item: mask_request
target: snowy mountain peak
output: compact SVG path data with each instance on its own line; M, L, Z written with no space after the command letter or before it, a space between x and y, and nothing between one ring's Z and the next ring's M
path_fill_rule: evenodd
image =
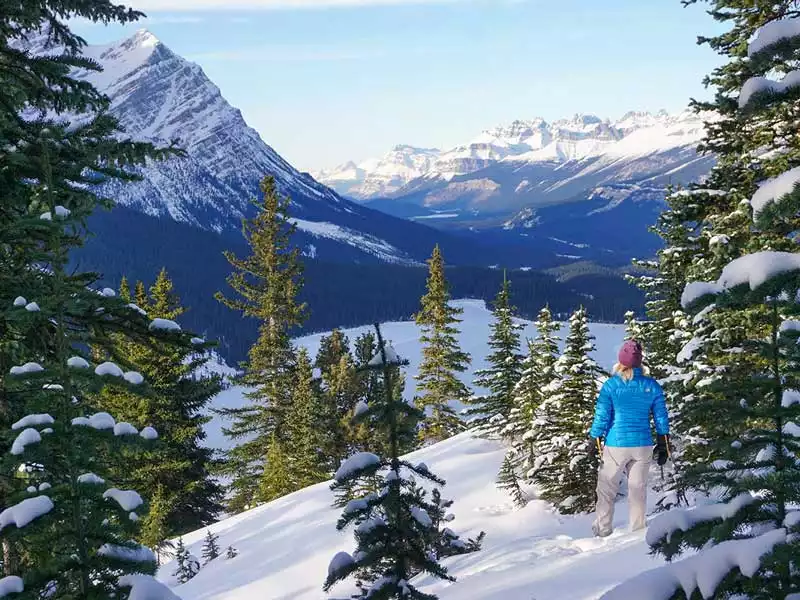
M136 31L134 35L123 42L123 44L132 47L153 47L162 42L151 32L144 28L143 28Z

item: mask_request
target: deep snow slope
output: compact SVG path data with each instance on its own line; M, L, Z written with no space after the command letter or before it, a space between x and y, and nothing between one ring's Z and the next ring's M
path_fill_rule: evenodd
M424 462L447 482L443 496L454 499L452 528L464 538L487 532L483 548L479 553L446 559L445 564L457 580L454 584L421 577L417 581L425 592L435 593L443 600L593 600L627 578L661 563L649 556L642 532L631 534L624 530L627 506L621 501L615 521L616 531L609 539L598 540L591 538L591 516L564 517L557 514L544 502L533 501L523 509L514 508L508 497L493 484L505 452L500 444L464 434L411 454L411 460ZM219 536L220 547L234 546L239 556L229 560L222 556L203 568L195 578L174 590L185 600L316 600L345 597L351 589L344 583L327 595L321 589L331 557L341 550L353 552L353 531L338 532L335 526L341 511L331 507L333 495L325 482L223 521L209 528ZM465 300L456 302L465 309L461 338L462 347L473 355L473 368L485 365L486 343L491 314L482 302ZM417 326L412 322L385 323L382 330L401 356L410 359L409 376L417 372L420 353ZM621 325L591 324L598 348L595 357L608 369L624 336ZM231 388L216 399L216 406L234 406L242 403L242 388ZM193 555L200 556L205 529L183 537ZM219 420L211 424L209 445L224 446ZM298 344L316 353L320 334L297 339ZM164 564L158 577L173 584L173 563ZM533 336L533 324L527 321L523 335ZM350 339L368 328L347 329ZM413 383L409 380L407 389L413 394Z
M619 528L611 537L601 541L591 538L591 516L564 517L556 514L542 501L533 501L523 509L514 508L506 495L495 487L494 480L503 458L503 450L497 443L478 439L467 433L412 454L411 461L422 461L447 481L443 494L455 500L452 510L456 517L451 529L468 538L486 531L483 549L478 553L446 559L444 564L457 579L455 583L433 581L425 577L417 579L424 591L437 594L443 600L591 600L630 576L662 564L649 556L643 532L632 534L623 531L627 507L620 502L614 526ZM326 482L225 520L210 528L220 536L220 547L234 546L240 554L232 560L221 557L204 567L194 579L174 590L185 600L315 600L346 597L348 586L344 583L327 596L321 590L330 560L337 551L354 551L353 531L337 532L335 525L341 510L330 508L333 496ZM183 537L193 554L200 555L205 529ZM167 563L158 577L169 582L175 565Z

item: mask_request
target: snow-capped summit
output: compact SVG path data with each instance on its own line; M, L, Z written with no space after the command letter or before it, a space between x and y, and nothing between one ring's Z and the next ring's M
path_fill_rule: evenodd
M528 205L549 205L580 198L597 197L596 189L623 184L629 186L641 179L648 189L648 197L654 197L662 181L678 183L702 173L710 166L711 158L698 159L694 149L705 134L704 122L711 115L700 115L688 110L673 115L661 110L657 112L629 111L616 121L591 114L579 114L549 122L541 118L518 120L485 130L470 141L428 158L429 168L418 177L408 182L392 195L406 204L418 204L435 209L469 209L470 213L495 214L519 210ZM341 169L336 179L321 173L318 179L345 193L352 182ZM371 161L360 163L359 181L366 181L372 176ZM379 194L370 194L371 190L361 188L358 199L369 199Z
M78 73L110 97L112 110L128 133L134 138L164 145L174 141L187 152L188 158L147 166L144 181L113 190L119 202L153 215L169 215L174 219L217 230L236 226L249 209L249 200L257 193L259 180L267 173L274 175L280 191L291 195L299 207L321 209L327 213L345 211L341 198L306 175L299 173L262 140L257 132L247 125L239 110L230 105L200 67L173 52L149 31L142 29L129 38L107 45L85 47L84 55L97 61L104 69L100 72L86 71Z
M382 157L369 159L357 164L351 161L329 170L323 170L314 174L315 179L329 185L341 193L353 198L362 199L391 195L409 182L421 176L430 169L431 163L440 153L439 149L420 148L408 145L399 144Z

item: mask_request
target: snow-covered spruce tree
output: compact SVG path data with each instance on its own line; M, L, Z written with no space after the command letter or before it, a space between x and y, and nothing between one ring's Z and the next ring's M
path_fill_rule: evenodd
M225 558L228 560L235 558L238 554L238 553L237 549L232 546L229 545L226 550Z
M466 414L472 417L470 424L479 434L488 437L501 437L514 404L514 389L520 379L523 356L519 353L521 325L514 320L514 309L510 301L510 281L504 276L503 284L494 302L493 311L494 320L490 327L491 332L488 344L491 352L487 358L489 365L486 369L476 371L474 385L486 389L486 394L472 397L469 401L470 408L466 409Z
M536 436L537 444L534 450L536 458L531 474L534 483L539 487L542 498L551 502L563 513L577 513L589 510L594 507L598 459L590 453L587 443L587 432L593 417L599 379L605 374L590 355L595 349L586 311L582 306L571 316L563 353L556 362L555 368L558 378L552 387L553 393L539 408L536 418L540 429Z
M202 557L205 565L206 564L220 556L219 536L215 534L209 529L204 539L204 543L202 549Z
M37 264L42 237L47 235L45 224L38 216L56 207L44 207L41 199L33 202L34 186L41 174L44 144L49 146L48 162L57 170L56 178L64 178L64 158L71 162L69 180L79 186L106 177L127 177L118 168L142 160L153 149L148 145L114 141L116 121L107 114L86 119L83 126L67 132L52 127L51 119L63 114L100 113L107 105L107 99L89 84L73 78L73 68L96 70L98 65L78 55L83 41L63 24L73 17L124 23L136 20L141 14L110 2L86 0L71 2L53 0L4 6L0 14L0 132L0 165L0 196L2 200L0 214L0 371L0 402L4 408L0 415L0 429L5 430L22 409L7 389L7 375L10 368L40 356L49 325L39 322L19 323L14 299L29 297L42 298L47 286L43 282L43 274L32 266ZM51 45L46 57L27 54L21 40L48 25ZM100 200L88 194L82 199L76 192L73 203L61 198L61 205L80 221ZM3 562L6 572L16 572L16 555L5 540ZM8 506L11 480L3 476L0 480L0 506ZM67 144L75 150L68 159L62 153ZM82 169L89 166L98 167L90 171ZM24 109L27 118L19 118ZM3 444L0 448L5 452L9 448ZM80 240L73 236L71 244Z
M242 383L255 389L247 394L249 405L218 411L234 422L225 432L233 440L247 439L228 452L222 473L232 479L229 511L240 511L264 499L259 496L259 482L270 467L264 462L274 433L282 443L288 431L283 426L292 401L291 394L294 375L295 354L291 342L291 330L305 320L306 307L296 299L302 286L302 266L297 248L292 246L292 236L296 229L289 216L290 199L279 197L273 177L265 177L260 185L263 199L254 201L258 215L243 223L243 234L250 247L251 255L242 259L229 252L225 255L234 270L228 278L229 285L237 294L231 299L218 292L217 298L227 306L259 321L259 337L249 352Z
M438 560L450 556L475 552L481 549L482 542L485 536L485 532L481 531L476 538L471 538L466 541L462 540L448 525L455 519L455 515L447 510L453 505L453 500L442 498L439 488L433 488L431 495L431 506L429 513L432 523L429 529L432 538L429 544L434 555Z
M528 340L528 353L523 362L521 378L515 387L513 407L510 412L508 421L502 433L509 445L497 482L499 487L508 490L517 505L524 505L526 496L522 488L522 482L527 480L527 474L535 464L535 450L538 437L541 432L536 416L539 408L553 390L553 383L557 378L555 367L559 351L557 333L561 326L553 320L548 306L540 311L536 322L537 336L532 340Z
M364 596L375 600L404 599L436 600L434 596L421 592L409 581L414 574L425 572L440 578L452 580L445 569L430 554L427 542L432 524L430 514L435 508L416 492L417 483L414 478L440 485L445 484L424 465L416 465L400 458L399 442L402 429L424 417L420 410L410 405L394 392L393 371L404 363L391 346L385 345L379 326L375 325L379 351L369 364L370 368L382 372L384 380L384 398L368 406L358 417L381 424L389 440L389 454L383 458L368 452L357 453L344 461L335 475L332 489L349 485L363 477L372 477L384 472L381 491L350 501L336 527L341 530L354 523L357 548L353 556L342 551L333 558L324 588L327 592L336 583L354 575L364 584Z
M146 497L155 500L143 524L140 542L157 549L168 539L213 523L221 508L222 488L210 475L214 453L201 445L205 438L204 425L211 419L205 415L209 402L223 388L220 376L197 375L207 358L203 352L212 345L199 338L177 337L160 342L137 343L116 335L115 357L125 357L134 370L142 374L149 385L148 402L118 386L108 385L95 400L97 407L139 427L149 423L158 430L161 441L157 449L145 457L133 457L123 462L113 478L135 488ZM152 319L177 320L185 311L166 271L162 269L150 290L146 304L139 306ZM120 298L129 302L129 291L120 288Z
M732 25L728 32L705 41L729 60L707 79L718 89L713 105L721 119L710 129L705 145L719 154L724 171L715 178L719 188L728 183L728 204L715 203L705 219L711 231L717 231L734 217L733 206L752 209L753 224L739 231L744 243L732 245L732 260L709 270L705 278L694 272L681 300L692 313L705 309L706 331L695 339L713 373L701 386L705 392L683 407L684 419L694 415L708 433L703 456L686 467L685 484L711 492L720 501L688 512L676 511L659 516L651 525L647 541L670 560L688 549L700 549L699 554L682 561L680 578L657 573L665 582L662 598L704 597L793 598L800 590L800 514L796 509L800 500L800 427L798 332L800 259L794 238L800 212L800 180L796 150L800 145L800 134L796 126L797 97L796 68L800 52L800 13L795 2L752 3L716 0L711 15ZM720 566L712 580L702 574L708 560ZM768 79L776 75L787 74L781 83Z
M197 575L200 569L200 564L196 557L193 556L186 547L181 537L176 544L175 557L175 570L173 574L179 584L184 584Z
M468 387L458 379L458 374L465 372L469 366L470 356L459 348L457 337L459 331L457 326L461 321L458 317L464 310L450 305L450 296L445 275L445 264L438 244L428 261L429 269L426 294L421 298L421 308L414 319L421 329L422 359L417 377L417 392L416 403L426 414L420 426L419 435L422 443L434 443L450 437L463 429L463 423L453 407L453 403L463 404L471 397Z

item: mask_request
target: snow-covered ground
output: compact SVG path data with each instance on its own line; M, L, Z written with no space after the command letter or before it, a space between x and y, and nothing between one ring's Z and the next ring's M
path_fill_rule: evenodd
M443 496L455 499L453 529L464 538L487 532L481 552L447 559L444 563L457 580L454 584L423 577L416 581L424 591L434 593L444 600L594 600L623 580L662 563L649 555L643 532L632 534L623 530L628 516L624 501L619 504L614 535L604 540L591 538L591 515L568 517L557 515L545 502L533 501L522 509L515 508L507 495L496 488L494 481L504 455L502 445L464 434L411 454L413 462L423 462L447 481ZM231 544L239 553L233 560L222 556L203 568L195 578L174 590L185 600L317 600L347 596L348 586L344 583L327 596L321 591L331 557L341 550L353 552L353 531L338 532L335 526L341 510L330 507L334 496L325 482L223 521L209 528L218 535L222 550ZM464 310L461 339L462 348L473 355L473 368L484 367L491 314L482 301L462 300L457 302ZM409 376L416 374L420 359L419 330L413 322L387 323L382 330L401 356L410 360ZM611 366L624 333L621 325L592 324L598 349L595 356L605 369ZM216 406L236 406L242 403L243 388L233 387L216 398ZM226 447L219 419L210 424L208 445ZM206 529L183 537L191 552L199 557ZM322 334L297 339L297 344L316 354ZM173 584L174 564L164 564L158 577ZM345 331L351 340L370 327L360 327ZM534 336L533 324L524 320L523 336ZM413 395L413 382L408 378L407 394ZM463 377L470 382L472 372Z
M471 386L474 371L486 367L487 343L490 332L489 327L492 321L492 314L483 300L458 300L453 303L464 309L459 340L462 349L472 355L471 370L460 377ZM407 374L405 397L410 400L414 396L415 388L413 377L417 374L421 358L420 333L419 327L412 321L386 323L381 326L384 337L392 344L402 358L409 360L410 364L405 370ZM610 370L623 339L624 329L623 325L592 323L590 327L597 349L593 356L606 370ZM207 436L206 444L211 448L228 448L231 442L221 433L225 422L216 416L206 428ZM213 404L217 408L229 408L241 405L243 389L234 386L219 395ZM315 334L296 339L296 344L307 349L313 358L318 351L323 334ZM352 343L360 335L368 331L373 331L373 327L370 325L343 330ZM525 337L535 337L535 327L531 321L519 320L525 327L521 333L523 341L522 350L526 352ZM566 326L562 326L561 338L567 334ZM473 388L476 394L482 392L481 388Z
M494 480L504 455L500 444L475 438L468 432L412 454L412 462L423 462L447 481L444 495L455 500L452 510L457 517L451 527L464 538L487 532L481 552L446 559L444 564L458 580L454 583L418 578L423 591L434 593L442 600L585 600L598 599L604 592L632 576L663 563L649 556L642 532L632 534L624 531L627 508L624 502L619 503L614 526L621 528L604 540L591 538L591 516L566 517L557 515L543 502L535 500L522 509L514 508L507 495L495 488ZM330 507L334 496L325 482L213 525L210 530L219 535L221 549L233 544L240 554L229 560L222 556L203 568L195 578L174 590L185 600L320 600L326 597L321 588L331 558L339 551L354 551L353 531L338 532L334 526L342 510ZM206 530L200 530L183 538L192 553L199 557ZM168 581L174 566L166 563L159 577ZM334 589L329 597L346 597L347 586Z

